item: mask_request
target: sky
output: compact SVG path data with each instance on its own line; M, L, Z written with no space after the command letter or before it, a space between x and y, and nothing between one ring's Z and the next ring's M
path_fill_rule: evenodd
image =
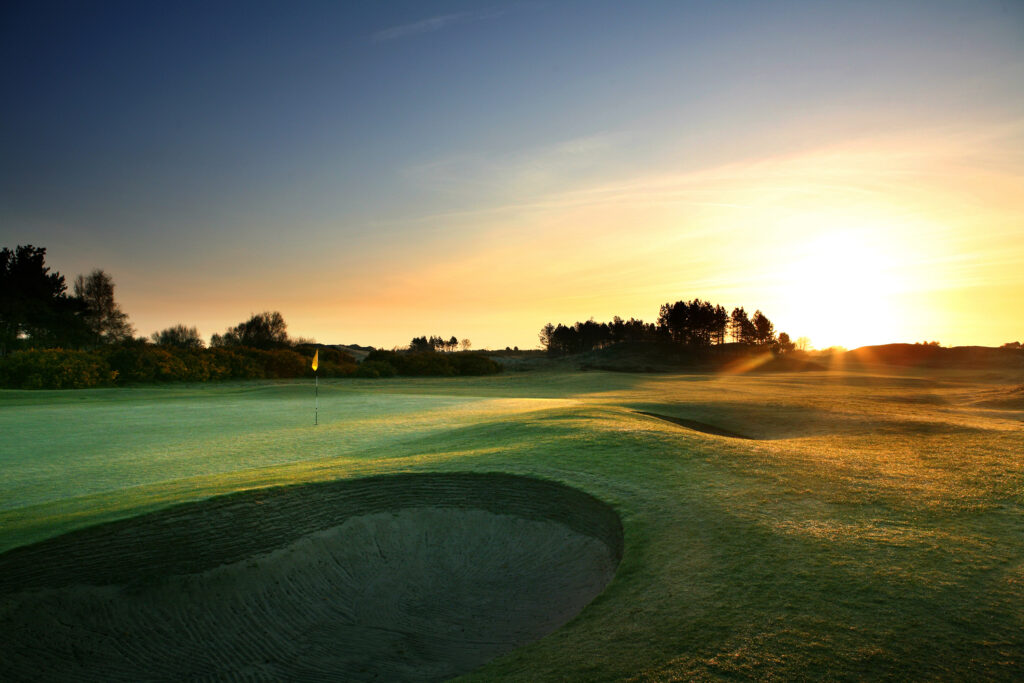
M260 311L279 310L292 336L391 348L422 334L472 339L473 348L535 347L543 324L620 316L655 321L661 303L698 298L764 312L781 330L821 347L938 340L945 345L998 345L1024 336L1024 1L709 2L4 2L0 13L0 246L46 246L48 264L69 279L100 267L113 277L118 301L141 336L182 322L208 338Z

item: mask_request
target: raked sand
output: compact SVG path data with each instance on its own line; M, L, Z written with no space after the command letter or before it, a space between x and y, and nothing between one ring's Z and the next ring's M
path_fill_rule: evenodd
M611 580L622 554L622 525L611 508L584 493L553 483L499 474L400 475L248 492L179 507L74 533L0 555L0 680L179 680L186 679L435 681L452 677L552 632L583 609Z

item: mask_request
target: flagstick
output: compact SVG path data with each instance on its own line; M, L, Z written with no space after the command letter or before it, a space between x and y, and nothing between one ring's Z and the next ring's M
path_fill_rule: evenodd
M315 370L315 420L314 424L318 426L318 374Z

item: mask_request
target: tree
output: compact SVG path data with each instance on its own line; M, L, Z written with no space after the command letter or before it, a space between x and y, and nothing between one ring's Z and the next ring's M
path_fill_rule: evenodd
M280 312L262 312L254 315L248 320L234 327L227 329L224 335L212 335L211 340L211 346L215 347L224 346L242 346L254 348L266 349L286 347L290 345L286 330L287 326Z
M756 329L745 311L743 307L737 307L732 311L730 319L730 332L734 342L746 344L753 343L756 339Z
M556 327L550 322L541 328L538 337L542 348L547 351L553 351L552 346L552 338Z
M65 278L57 272L51 273L45 262L46 249L27 245L19 245L13 250L6 248L0 249L0 356L4 356L22 340L41 345L77 345L83 342L86 330L81 317L83 307L80 301L67 297Z
M795 343L796 349L802 352L807 351L810 347L810 340L807 336L802 336L797 339Z
M657 323L660 328L666 331L672 341L681 344L687 343L690 324L689 315L689 307L682 300L672 304L666 303L661 306Z
M461 347L464 352L469 351L472 345L471 340L467 338L461 339Z
M457 348L459 344L457 337L454 334L448 341L446 345L449 352L454 352Z
M95 343L115 343L130 339L134 331L127 318L114 299L115 286L111 277L101 269L95 269L87 276L78 275L74 284L75 296L82 300L86 307L84 318L93 335Z
M757 344L764 345L775 343L775 335L773 323L758 309L751 320L754 330L754 340Z
M159 346L167 346L188 349L203 349L204 343L199 335L196 327L187 327L180 324L165 329L152 335L152 339L153 343Z
M781 354L787 354L795 350L796 344L791 341L787 332L781 332L778 337L778 349Z
M420 352L428 352L433 350L433 346L430 340L425 336L420 337L414 337L411 341L409 347L409 351Z

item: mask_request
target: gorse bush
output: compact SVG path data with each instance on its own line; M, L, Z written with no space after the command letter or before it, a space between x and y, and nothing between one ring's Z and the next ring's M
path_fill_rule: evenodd
M22 351L16 352L0 360L0 386L27 389L66 389L112 385L116 377L106 360L93 353L73 350L45 349L44 350Z
M30 389L58 389L81 388L111 384L116 375L102 359L81 351L52 349L37 351L25 351L17 352L5 358L0 366L0 382L5 386Z
M394 377L396 373L395 368L389 362L381 360L367 360L360 364L355 374L356 377L365 378L387 378Z
M489 358L474 354L445 354L427 351L418 352L372 351L362 363L374 363L373 368L380 369L380 363L390 366L395 374L406 376L460 376L496 374L502 372L502 366ZM389 376L382 373L376 376Z
M312 354L289 349L262 350L245 347L194 349L159 347L137 342L132 342L86 351L47 349L20 351L0 359L0 386L8 388L39 389L61 389L177 381L200 382L236 379L285 379L311 376L313 372L310 365ZM356 364L350 356L332 349L322 349L319 374L326 377L350 376L356 372Z

